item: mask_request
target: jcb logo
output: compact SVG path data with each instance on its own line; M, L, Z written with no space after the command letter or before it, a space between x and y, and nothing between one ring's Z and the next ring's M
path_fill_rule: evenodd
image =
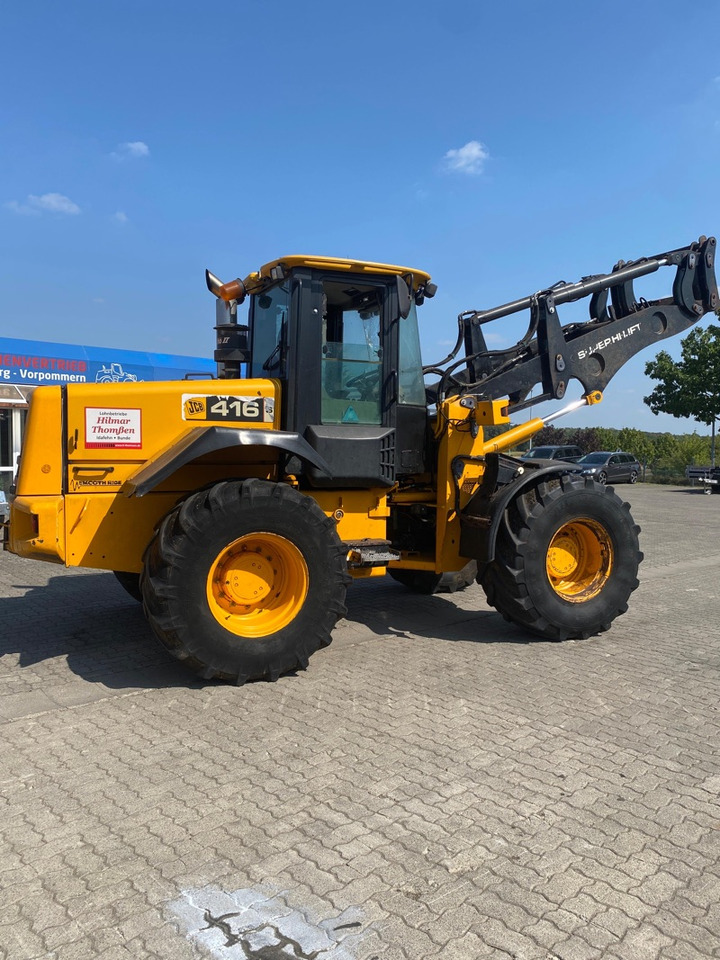
M185 400L184 407L184 413L185 419L206 419L206 398L202 397L192 397Z

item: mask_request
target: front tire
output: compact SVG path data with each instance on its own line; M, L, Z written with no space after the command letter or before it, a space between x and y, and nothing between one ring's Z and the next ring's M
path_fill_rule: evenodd
M482 570L479 579L489 601L505 618L543 637L554 640L583 639L608 629L613 620L626 611L629 595L638 586L637 573L642 557L638 541L639 527L633 523L628 504L620 500L611 487L601 486L591 481L565 476L520 492L508 505L498 532L495 559Z
M345 611L344 601L347 583L346 553L334 526L314 501L286 485L252 479L242 482L222 482L188 497L163 520L146 552L142 586L146 614L155 634L168 651L205 679L216 678L238 683L261 678L276 680L282 673L307 666L309 657L319 648L330 643L332 628Z

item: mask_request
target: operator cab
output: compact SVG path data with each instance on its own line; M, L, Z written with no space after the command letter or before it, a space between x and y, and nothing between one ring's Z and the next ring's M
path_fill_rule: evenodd
M406 267L321 257L292 256L269 263L245 279L223 284L209 273L207 286L218 298L218 347L219 376L240 377L242 366L247 377L279 379L281 386L281 429L302 436L331 467L331 476L314 467L294 462L287 468L312 486L389 487L403 476L426 472L427 412L416 307L437 290L427 273ZM238 324L236 309L247 293L250 298L247 325Z

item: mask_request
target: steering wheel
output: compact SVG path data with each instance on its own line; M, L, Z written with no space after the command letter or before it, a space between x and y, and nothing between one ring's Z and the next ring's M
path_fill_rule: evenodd
M350 388L355 387L360 392L362 400L376 400L379 394L379 371L375 370L369 370L350 379L346 382L346 387Z

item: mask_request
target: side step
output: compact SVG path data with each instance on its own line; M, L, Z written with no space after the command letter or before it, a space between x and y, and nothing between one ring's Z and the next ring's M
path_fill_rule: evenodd
M348 550L347 557L348 566L352 568L385 566L388 562L399 560L401 556L400 552L392 548L389 540L374 540L369 539L344 543Z

